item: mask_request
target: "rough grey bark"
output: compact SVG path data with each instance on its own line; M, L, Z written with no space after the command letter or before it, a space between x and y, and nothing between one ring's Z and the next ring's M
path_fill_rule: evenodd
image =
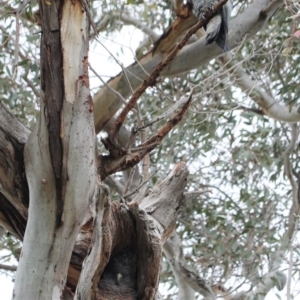
M100 185L98 189L95 216L90 248L84 262L77 288L75 299L160 299L157 291L162 250L162 246L174 229L176 220L182 204L183 192L186 183L188 172L185 164L180 162L173 170L166 179L156 185L148 197L144 198L139 206L134 202L127 204L115 201L110 204L107 186ZM101 217L101 207L104 208L103 219Z

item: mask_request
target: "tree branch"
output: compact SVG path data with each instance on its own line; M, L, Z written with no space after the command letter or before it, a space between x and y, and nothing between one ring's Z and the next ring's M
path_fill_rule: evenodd
M193 34L210 20L228 0L222 0L216 4L212 10L208 10L202 13L206 16L205 19L200 19L198 23L191 28L186 34L184 38L182 39L165 59L157 65L153 72L146 78L137 90L133 94L127 104L117 118L114 127L110 133L110 138L112 142L115 142L117 135L129 112L133 109L137 102L140 96L145 92L147 88L156 84L156 81L161 72L172 62L179 50L181 50Z
M100 163L99 174L102 180L107 176L114 173L127 169L135 165L141 161L145 155L154 149L163 139L180 121L183 117L187 110L191 102L192 93L184 105L177 111L175 113L153 136L140 146L133 148L127 149L114 144L109 137L103 140L102 141L104 145L110 154L105 156L103 155L99 157Z
M7 271L10 271L15 272L17 270L17 266L11 265L0 264L0 269Z
M283 1L275 1L273 6L267 13L265 18L259 18L260 12L265 10L269 6L270 0L256 0L249 4L247 8L235 18L231 21L228 39L229 46L233 49L241 43L245 38L249 39L264 27L279 6L283 5ZM221 54L221 49L214 44L205 47L205 36L198 41L190 45L185 46L176 56L171 64L165 68L161 75L168 76L173 76L199 67ZM152 53L147 53L139 62L139 64L135 63L126 68L127 77L123 72L110 80L108 84L120 93L125 99L131 94L131 90L128 84L127 80L129 80L131 88L135 89L140 85L141 81L147 77L147 73L151 73L164 57L164 53L155 53L154 57ZM112 95L110 95L107 88L103 87L94 97L94 105L95 125L97 133L101 131L104 125L118 110L122 104Z
M298 108L294 107L291 108L287 106L280 104L261 88L258 85L258 83L254 82L246 72L242 68L240 64L234 65L230 55L226 55L224 58L227 64L227 66L234 69L234 74L236 77L236 82L239 87L248 95L252 98L252 100L260 106L265 114L272 118L277 120L291 123L295 123L300 121L300 113L298 112Z

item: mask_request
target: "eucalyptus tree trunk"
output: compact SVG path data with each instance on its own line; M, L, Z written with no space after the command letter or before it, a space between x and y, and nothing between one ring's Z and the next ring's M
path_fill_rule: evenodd
M93 110L89 87L88 68L89 23L79 1L50 1L39 1L42 23L41 50L41 98L40 105L41 109L40 118L29 138L24 153L26 175L28 183L30 199L29 214L20 261L16 276L13 299L59 299L65 286L69 264L76 237L85 214L94 194L96 179L96 161Z

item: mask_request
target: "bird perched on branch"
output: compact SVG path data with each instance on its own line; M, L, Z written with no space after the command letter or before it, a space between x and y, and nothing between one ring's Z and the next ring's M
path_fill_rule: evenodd
M231 51L226 41L228 30L229 21L232 9L232 4L231 0L228 0L226 4L222 7L219 13L210 20L204 28L205 28L207 34L205 46L212 43L215 42L222 48L224 52ZM213 8L220 0L189 0L189 2L193 4L193 12L196 17L200 19L205 18L204 12L208 10Z

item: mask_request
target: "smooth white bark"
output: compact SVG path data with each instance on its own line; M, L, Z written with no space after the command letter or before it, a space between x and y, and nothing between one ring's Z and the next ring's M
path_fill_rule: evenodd
M230 55L226 56L227 66L234 68L234 74L236 78L235 83L238 86L242 89L244 93L248 94L251 99L261 107L265 114L274 119L280 121L291 123L296 123L300 121L300 113L297 106L290 107L279 103L262 88L258 82L253 81L249 75L244 71L240 64L235 65L230 59Z
M26 173L30 194L29 216L21 255L15 282L13 299L59 299L65 286L69 264L76 237L85 213L93 196L96 180L95 139L93 121L93 115L89 101L90 97L86 61L88 46L86 14L82 13L82 7L80 2L67 1L63 4L61 21L61 42L64 65L63 72L63 78L54 78L58 82L64 79L65 92L63 106L61 110L60 140L62 145L61 172L59 176L54 171L52 161L58 158L51 158L49 144L49 121L47 117L50 113L44 103L43 94L42 95L40 120L31 134L25 148L25 159ZM72 56L72 69L67 67ZM55 13L55 7L51 7L51 12ZM71 35L72 39L65 38L66 35ZM78 78L78 74L85 77Z

